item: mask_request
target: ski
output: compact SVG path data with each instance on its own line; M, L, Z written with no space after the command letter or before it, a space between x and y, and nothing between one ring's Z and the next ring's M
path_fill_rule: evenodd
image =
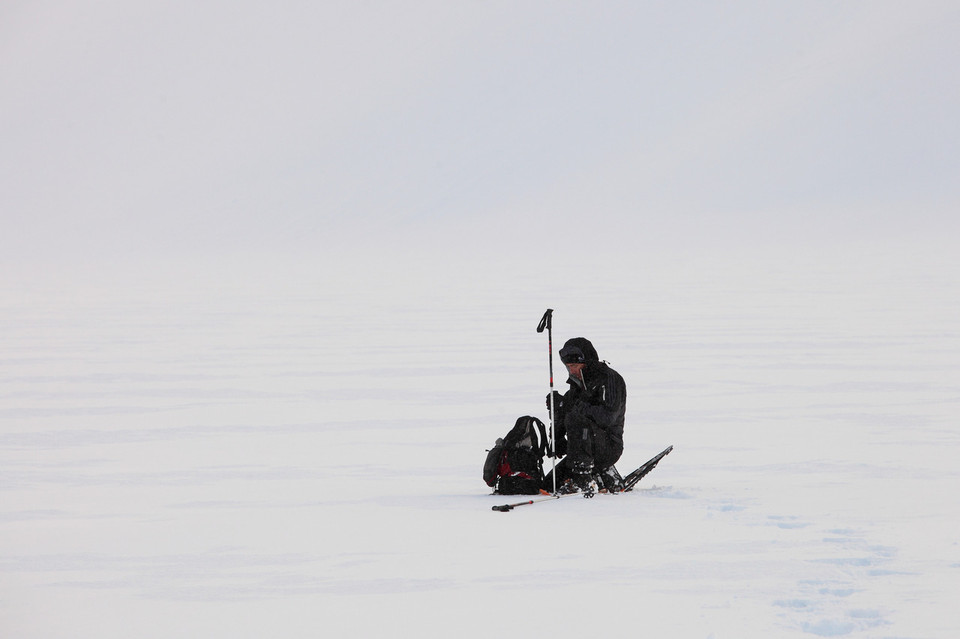
M636 484L645 476L656 467L660 460L673 450L673 446L671 445L664 450L624 477L624 485L623 492L631 491Z

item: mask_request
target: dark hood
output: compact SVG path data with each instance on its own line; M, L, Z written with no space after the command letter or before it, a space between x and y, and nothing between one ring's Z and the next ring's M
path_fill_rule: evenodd
M575 363L585 363L598 362L599 358L597 352L591 342L585 338L581 337L577 337L568 340L560 350L560 356L561 360L564 364Z

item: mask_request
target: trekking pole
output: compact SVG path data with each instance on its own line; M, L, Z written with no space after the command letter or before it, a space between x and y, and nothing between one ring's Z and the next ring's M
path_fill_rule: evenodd
M506 504L492 507L492 511L507 512L511 511L515 508L521 506L534 504L539 502L557 499L561 497L561 495L551 495L544 497L538 498L512 504Z
M550 495L545 491L541 491L542 497L511 504L498 505L492 507L492 511L505 512L509 512L518 507L523 506L570 497L577 495L585 497L589 495L579 493L557 494Z
M548 334L548 349L550 380L550 404L549 408L550 416L550 455L552 463L553 495L557 495L556 458L554 436L554 417L555 413L554 398L554 380L552 358L552 317L553 309L548 308L542 318L537 328L537 333L542 333L546 327Z

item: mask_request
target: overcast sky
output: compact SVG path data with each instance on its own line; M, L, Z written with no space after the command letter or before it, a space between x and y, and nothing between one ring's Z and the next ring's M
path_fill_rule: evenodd
M261 252L308 253L408 243L459 244L542 241L554 246L697 241L725 243L875 236L934 238L957 233L960 157L960 4L953 2L499 2L329 2L5 0L0 6L0 244L5 260L52 261L139 257L174 260L194 254Z

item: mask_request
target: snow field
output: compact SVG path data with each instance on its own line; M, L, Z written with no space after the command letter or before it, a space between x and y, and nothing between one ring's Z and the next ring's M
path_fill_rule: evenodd
M460 276L369 296L298 277L234 286L94 286L73 301L36 289L5 315L2 509L0 513L2 620L14 637L231 636L412 633L485 637L491 624L527 632L628 634L641 625L650 633L678 637L942 637L950 634L960 555L956 540L957 360L956 306L947 279L919 291L909 270L884 283L898 294L871 295L865 279L791 274L752 281L730 266L664 281L621 281L616 297L581 286L586 302L568 309L518 279L510 288L493 279L456 294ZM545 417L546 337L533 330L545 307L555 307L555 348L570 336L586 334L629 382L626 472L669 444L676 447L631 495L568 498L497 514L490 506L520 499L489 495L479 476L485 450L524 412Z

